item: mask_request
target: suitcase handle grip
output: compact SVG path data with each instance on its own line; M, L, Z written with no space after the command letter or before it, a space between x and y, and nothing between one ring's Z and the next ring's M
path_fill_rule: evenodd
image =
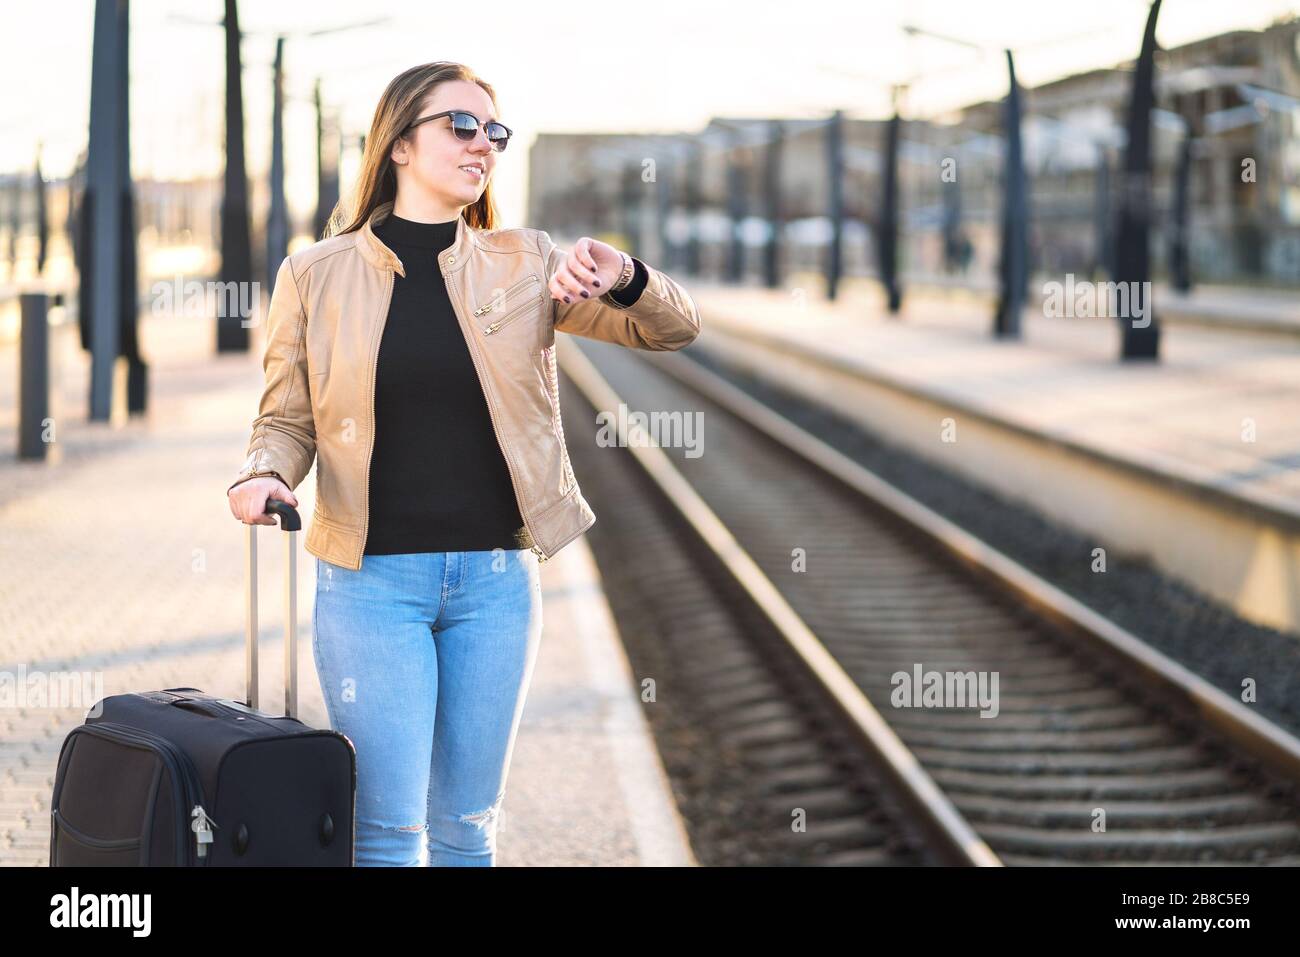
M219 718L225 718L225 712L202 701L198 701L191 699L181 699L171 702L171 706L210 717Z
M300 515L294 507L288 503L277 499L267 499L265 507L265 514L280 516L279 527L285 531L299 531L302 527Z

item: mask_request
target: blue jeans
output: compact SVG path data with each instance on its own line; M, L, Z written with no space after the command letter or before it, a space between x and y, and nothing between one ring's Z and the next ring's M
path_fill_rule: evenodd
M317 577L313 618L313 651L331 727L353 741L357 759L355 866L494 866L498 820L513 746L541 636L542 618L538 557L529 549L365 555L358 572L316 558Z

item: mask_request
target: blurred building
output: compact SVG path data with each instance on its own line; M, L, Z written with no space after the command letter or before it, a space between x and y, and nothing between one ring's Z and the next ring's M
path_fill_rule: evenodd
M703 274L721 276L733 242L742 248L746 278L755 278L773 207L782 238L782 269L820 269L830 231L826 119L713 118L703 129L675 135L543 134L530 153L528 222L569 240L581 234L606 234L674 269L696 262ZM1259 30L1234 31L1158 52L1154 135L1156 222L1151 249L1156 276L1165 274L1175 174L1184 137L1192 135L1189 188L1192 272L1198 280L1300 284L1300 17ZM1025 89L1023 133L1030 190L1032 258L1037 271L1091 273L1104 265L1104 231L1112 223L1133 65L1131 61ZM904 119L899 153L901 268L914 279L963 272L963 281L992 284L996 268L1001 197L1003 101L970 104L941 121ZM886 121L845 119L844 128L845 271L850 274L873 274L872 227L879 212ZM768 151L780 141L775 192L768 187ZM945 159L958 172L954 183L939 176Z

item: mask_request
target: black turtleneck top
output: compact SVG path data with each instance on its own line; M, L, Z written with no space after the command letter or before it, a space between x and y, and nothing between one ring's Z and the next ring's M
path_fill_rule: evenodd
M394 276L393 294L380 345L375 382L375 442L369 472L369 526L364 554L530 548L534 544L523 524L506 462L500 449L468 346L453 311L436 256L455 241L457 221L424 224L390 214L373 227L375 235L401 259L406 275ZM645 267L637 260L635 278L628 288L614 295L623 305L635 303L646 283Z
M375 442L369 477L369 527L364 552L369 554L530 548L533 544L523 525L505 459L501 452L468 346L454 314L436 256L455 241L457 222L419 223L390 214L373 227L376 236L401 259L406 276L396 275L378 356L375 389Z

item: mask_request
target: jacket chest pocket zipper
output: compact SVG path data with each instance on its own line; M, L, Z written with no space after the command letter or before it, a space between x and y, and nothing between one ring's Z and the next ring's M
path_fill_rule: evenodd
M520 292L529 290L532 285L539 282L538 275L531 275L511 286L499 297L495 297L486 304L474 310L473 315L477 318L489 313L495 308L499 309L509 300ZM494 320L482 330L485 335L491 335L523 314L530 306L544 297L540 288L534 295L530 296L502 317Z

